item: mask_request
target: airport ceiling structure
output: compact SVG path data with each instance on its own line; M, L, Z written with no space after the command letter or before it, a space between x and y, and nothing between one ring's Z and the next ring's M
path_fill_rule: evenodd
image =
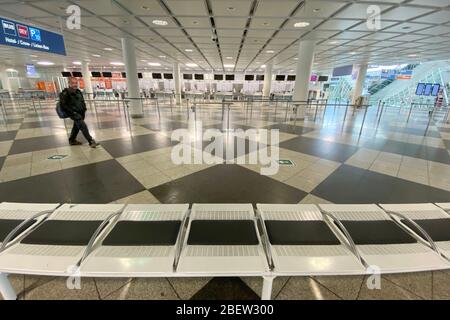
M68 56L64 57L5 47L0 47L0 61L10 65L22 65L40 60L51 60L58 66L72 66L73 61L87 60L93 66L109 66L111 62L122 62L121 38L125 36L135 38L138 68L171 70L174 61L180 62L184 71L188 68L185 64L197 64L192 69L208 72L249 72L262 71L261 66L273 61L275 72L295 72L299 40L312 39L317 41L314 70L319 70L366 61L371 64L387 64L410 63L450 59L450 0L381 0L377 1L351 0L144 0L26 0L22 1L0 0L0 16L18 20L64 34ZM66 8L75 4L81 8L81 29L69 30L66 26ZM367 27L367 10L369 5L376 5L380 10L380 29L372 30Z

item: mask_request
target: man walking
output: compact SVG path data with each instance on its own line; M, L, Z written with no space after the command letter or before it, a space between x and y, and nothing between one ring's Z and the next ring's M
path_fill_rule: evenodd
M80 130L88 142L90 147L95 148L99 145L91 136L89 132L88 128L84 120L87 109L83 96L81 92L78 88L78 79L71 77L69 80L69 88L64 89L60 95L60 104L61 108L74 122L74 123L69 140L69 145L81 145L82 143L76 140L76 138Z

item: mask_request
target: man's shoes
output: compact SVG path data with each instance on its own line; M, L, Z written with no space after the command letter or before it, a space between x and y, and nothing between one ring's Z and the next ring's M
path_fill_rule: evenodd
M78 145L82 145L82 143L76 140L71 140L73 141L69 141L69 144L72 146Z
M99 143L98 143L94 140L93 140L89 142L89 146L92 148L97 148L95 147L99 146Z

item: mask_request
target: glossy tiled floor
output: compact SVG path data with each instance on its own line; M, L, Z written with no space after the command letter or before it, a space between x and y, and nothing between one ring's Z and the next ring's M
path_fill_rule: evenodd
M272 176L260 176L260 165L230 164L230 160L247 156L253 150L246 150L227 158L228 163L175 165L171 160L172 147L177 143L170 140L172 131L179 128L192 128L185 108L174 107L161 103L161 118L153 106L146 106L144 118L132 119L130 132L124 114L113 104L97 105L97 112L89 111L87 119L92 134L102 146L93 150L86 146L68 147L65 124L55 114L53 104L46 104L36 113L33 109L15 107L8 110L8 123L0 122L0 201L37 202L110 203L244 202L251 203L377 203L429 202L450 201L450 126L439 121L441 115L437 115L424 136L428 120L427 112L416 112L406 124L407 110L385 110L379 123L376 107L369 109L361 136L360 131L364 111L349 112L344 124L344 110L330 106L325 110L319 110L316 121L312 121L315 110L309 110L307 120L299 121L286 120L285 109L255 105L251 113L238 103L232 107L229 124L222 120L221 107L205 106L199 108L196 117L203 128L230 129L268 128L280 130L280 158L293 160L294 166L281 166L279 172ZM82 290L67 290L65 279L23 276L11 276L21 299L78 299L256 299L261 291L261 280L249 278L179 279L82 279ZM380 290L368 290L363 277L297 277L277 279L274 285L274 298L282 299L450 299L450 272L434 272L387 276L383 277ZM53 155L64 155L64 159L50 160ZM230 143L225 139L224 147Z

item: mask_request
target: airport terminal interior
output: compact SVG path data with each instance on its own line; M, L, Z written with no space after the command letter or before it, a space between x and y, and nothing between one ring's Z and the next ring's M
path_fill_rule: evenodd
M0 0L0 298L26 300L49 299L106 299L257 300L262 299L363 300L384 299L419 300L450 299L450 119L449 115L450 67L450 0ZM85 105L84 121L76 110L72 106ZM73 124L81 130L76 138L70 136ZM93 138L83 136L83 123Z

